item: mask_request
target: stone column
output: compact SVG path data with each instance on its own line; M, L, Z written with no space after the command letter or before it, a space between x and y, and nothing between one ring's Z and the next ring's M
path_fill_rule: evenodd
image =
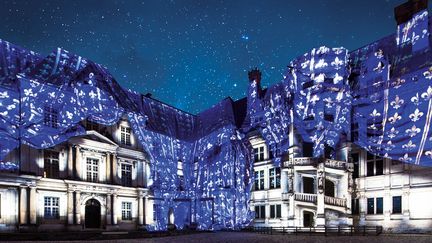
M282 193L287 193L288 191L288 173L286 169L282 169L281 172L281 189Z
M111 155L110 153L106 153L105 155L106 169L106 183L112 183L111 178L111 158L110 160Z
M76 193L75 210L75 221L77 225L81 224L81 205L80 200L81 202L80 195L80 191L76 191L75 193Z
M36 190L36 186L31 186L30 189L30 199L29 203L30 209L29 208L30 216L30 224L36 224L37 220L37 199Z
M118 196L119 195L115 194L113 196L112 208L113 206L113 220L112 224L115 225L117 225L117 219L118 215L117 212L118 204L117 206L118 202Z
M112 170L113 182L111 183L115 184L118 184L118 174L117 163L117 159L116 154L113 154L112 159L112 164L113 172Z
M20 217L19 221L21 225L26 224L27 224L28 215L27 204L28 200L27 195L27 186L20 186L20 199L19 203Z
M112 205L111 198L112 194L107 194L106 197L106 223L107 225L111 225L112 223Z
M73 212L74 203L73 192L72 190L68 190L68 195L67 200L68 198L67 210L67 214L68 224L71 225L72 225L74 221L73 218L74 217Z
M73 178L74 174L73 167L73 152L72 152L73 150L72 145L69 145L68 148L67 164L68 172L68 178Z
M76 176L78 180L82 180L84 179L83 174L81 168L81 156L82 156L80 151L80 147L78 146L75 147L76 151L76 159L75 164L76 172Z
M137 199L138 201L138 223L139 225L143 225L144 223L144 214L143 199L143 195L141 192Z
M153 217L153 206L151 206L151 212L150 209L150 205L148 195L144 197L144 224L150 224L152 222L152 218L151 220L150 216Z
M325 163L321 162L318 164L317 173L317 209L316 226L324 226L325 224L325 206L324 197L325 179L324 164Z

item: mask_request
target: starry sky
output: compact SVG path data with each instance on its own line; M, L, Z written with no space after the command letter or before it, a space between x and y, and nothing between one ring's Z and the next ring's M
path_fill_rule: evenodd
M147 1L125 0L121 1L79 0L68 1L40 0L0 0L0 38L34 51L46 55L57 47L61 47L106 66L122 86L145 94L149 92L157 99L195 114L215 104L229 95L235 100L245 96L248 84L247 71L256 66L263 72L263 86L268 86L280 81L289 61L315 47L325 45L331 47L343 47L354 50L396 31L393 8L406 0L365 0L357 1L335 0L303 0L299 1L277 0L183 0Z

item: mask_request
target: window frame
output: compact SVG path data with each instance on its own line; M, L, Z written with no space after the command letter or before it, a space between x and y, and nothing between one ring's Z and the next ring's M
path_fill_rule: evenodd
M281 172L280 167L269 168L269 189L277 189L281 188ZM272 176L272 171L274 171L273 174Z
M403 210L403 206L402 197L401 195L397 196L392 196L392 214L402 214ZM395 211L395 199L396 199L399 198L400 202L399 208L398 212L396 209Z
M86 159L86 181L89 182L99 183L99 179L100 171L99 164L100 160L96 158L88 157ZM93 163L89 164L89 160L93 162ZM94 161L95 162L97 163L95 165ZM91 170L88 169L91 168ZM96 167L96 171L95 169ZM89 176L90 174L90 178Z
M374 155L368 152L366 152L366 175L367 177L384 175L385 169L385 167L384 158ZM381 169L381 173L378 173L378 168L379 168L378 164L379 162L382 163ZM371 173L369 173L370 164L372 166L371 169Z
M58 179L60 178L59 161L59 152L51 150L44 150L44 170L43 177L46 178Z
M44 219L59 219L60 217L60 199L59 197L45 196L44 199Z
M121 204L121 216L122 220L132 220L132 202L122 201Z
M256 162L260 162L265 160L265 150L264 145L259 145L261 146L256 147L253 149L254 155L254 161Z
M254 210L255 208L255 219L259 219L261 220L265 219L265 205L255 205Z
M51 105L45 105L43 109L43 116L44 116L43 120L43 124L46 126L53 128L58 128L59 126L59 119L58 121L59 114L58 110L52 107L54 106Z
M132 164L126 162L122 162L120 166L121 166L121 180L122 186L129 187L133 186L132 185L132 174L133 168ZM127 168L128 167L130 168Z
M123 145L130 146L132 145L131 140L131 129L130 127L121 125L120 128L120 143Z
M255 183L254 187L254 191L266 190L265 189L265 175L264 170L257 170L259 171L255 171L255 175L254 182Z
M273 204L271 205L270 206L270 218L273 219L280 219L281 217L281 204Z

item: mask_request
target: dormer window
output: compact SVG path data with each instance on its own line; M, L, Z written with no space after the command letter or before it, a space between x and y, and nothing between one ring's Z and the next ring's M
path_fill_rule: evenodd
M88 131L92 130L94 131L98 131L99 127L99 124L96 123L90 120L87 120L86 123L86 130Z
M58 128L58 110L53 108L52 106L44 106L44 125L54 128Z
M254 156L255 162L263 161L264 159L264 146L259 146L261 147L254 148Z
M129 127L121 126L121 144L124 145L130 146L131 144L131 129Z

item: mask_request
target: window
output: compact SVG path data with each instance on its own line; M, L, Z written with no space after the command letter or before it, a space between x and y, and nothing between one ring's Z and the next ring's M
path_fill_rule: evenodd
M59 153L54 151L45 150L44 153L44 172L43 176L46 178L59 178Z
M393 196L393 206L392 213L395 214L401 214L402 212L402 199L401 201L402 197L400 196Z
M121 144L124 145L130 146L131 144L131 129L127 127L121 126Z
M100 126L96 123L89 120L87 120L86 123L86 130L90 131L91 130L98 131L99 127Z
M313 157L313 149L314 151L313 147L314 147L313 143L309 143L305 142L302 144L303 156L304 157Z
M57 197L44 197L44 218L49 219L59 219L59 198Z
M196 180L198 179L199 165L199 161L196 159L194 162L194 176Z
M44 106L44 125L54 128L57 128L58 126L58 111L51 106Z
M369 153L367 153L367 176L372 176L383 175L383 166L384 166L383 162L383 158L379 157Z
M367 214L383 214L383 198L381 197L377 198L368 198L367 201Z
M158 205L157 204L153 204L153 221L157 222L155 221L157 221L158 209Z
M263 190L264 188L264 170L260 170L262 171L255 171L255 190Z
M265 205L261 205L259 206L255 206L255 219L265 219Z
M131 207L132 209L132 203L130 202L122 202L121 206L122 208L122 220L132 220L132 212Z
M128 187L132 186L132 166L131 164L123 163L121 165L121 176L122 186L128 186Z
M184 190L184 179L183 166L183 162L180 160L178 160L177 167L177 174L179 181L179 190L182 191Z
M87 159L87 181L92 182L98 182L98 159L88 158Z
M261 147L254 148L254 156L255 162L263 161L264 159L264 146L259 146Z
M352 162L354 166L353 174L352 175L353 179L358 178L359 178L359 155L358 153L354 153L350 156L352 157Z
M359 199L352 199L352 215L359 215Z
M269 170L269 179L270 184L269 188L272 189L276 188L280 188L280 168L273 168Z
M278 205L270 205L270 218L281 218L281 206L280 204Z

